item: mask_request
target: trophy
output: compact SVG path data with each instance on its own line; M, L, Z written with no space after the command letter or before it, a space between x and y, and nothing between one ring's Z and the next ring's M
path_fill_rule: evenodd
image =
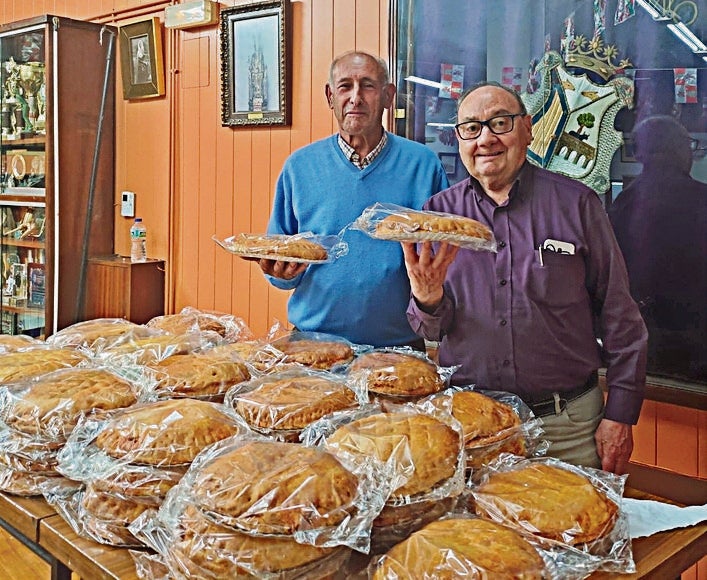
M25 119L25 133L31 133L44 129L44 117L45 105L41 90L45 81L45 67L44 63L38 62L29 62L17 65L19 69L19 78L18 83L22 90L24 98L27 104L27 115Z

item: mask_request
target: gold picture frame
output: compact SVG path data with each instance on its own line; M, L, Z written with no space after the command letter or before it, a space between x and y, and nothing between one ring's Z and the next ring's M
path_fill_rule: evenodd
M233 126L290 125L291 67L290 0L267 0L238 5L220 12L222 126Z
M161 96L165 94L164 65L162 37L162 30L159 18L153 18L119 27L119 39L121 68L124 99L141 99Z

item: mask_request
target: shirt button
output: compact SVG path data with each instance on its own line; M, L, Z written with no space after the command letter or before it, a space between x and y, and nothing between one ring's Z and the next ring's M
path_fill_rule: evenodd
M505 326L507 325L507 321L506 319L502 319L500 322L501 326Z
M503 360L503 363L502 363L504 367L506 367L510 365L510 361L507 359Z
M500 248L504 248L506 245L505 241L500 241L498 244L498 245Z
M500 284L501 286L505 286L507 284L507 280L506 279L502 279L500 282Z

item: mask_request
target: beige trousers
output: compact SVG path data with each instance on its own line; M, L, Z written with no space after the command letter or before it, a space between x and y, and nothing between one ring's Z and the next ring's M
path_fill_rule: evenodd
M601 388L597 386L578 398L568 402L565 409L558 413L542 417L544 432L543 436L550 444L547 455L564 461L571 464L597 468L601 468L601 461L598 456L594 436L596 430L603 417L604 399Z

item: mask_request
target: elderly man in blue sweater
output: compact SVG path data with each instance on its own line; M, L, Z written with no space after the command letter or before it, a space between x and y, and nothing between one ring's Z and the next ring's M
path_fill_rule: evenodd
M337 235L357 218L365 208L379 201L419 209L430 196L448 186L447 177L436 155L424 145L386 132L382 124L383 111L394 105L395 87L390 81L386 64L375 56L358 51L344 53L333 60L325 89L327 101L338 122L338 133L299 149L287 159L278 180L274 204L267 232L273 234L293 234L308 231L321 235ZM423 345L405 318L410 289L400 245L371 238L363 232L348 229L344 235L349 247L348 254L330 263L311 265L261 259L260 267L273 285L284 290L295 289L288 302L288 320L299 330L329 333L343 337L355 343L377 346Z

